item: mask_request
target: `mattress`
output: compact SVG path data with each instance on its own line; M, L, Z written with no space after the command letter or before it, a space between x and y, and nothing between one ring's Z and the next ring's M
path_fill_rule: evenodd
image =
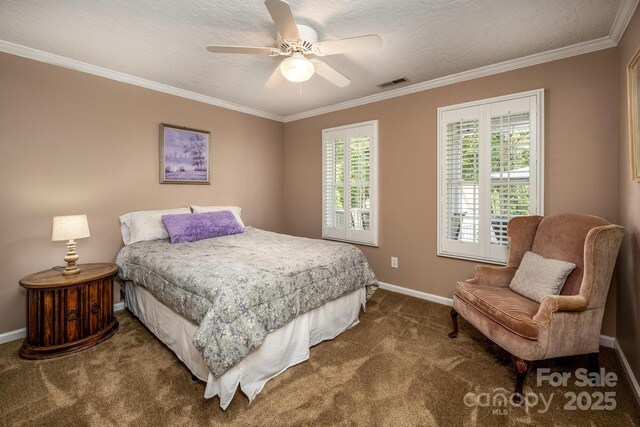
M363 287L305 313L299 315L281 327L267 334L261 345L253 350L237 364L218 378L211 373L201 355L193 343L193 337L199 326L165 305L147 289L128 280L124 284L126 307L144 323L151 332L170 348L195 376L206 383L204 398L220 397L220 407L225 410L232 400L239 385L251 402L268 381L292 366L309 359L309 348L323 341L332 339L358 322L360 307L365 308L367 290Z

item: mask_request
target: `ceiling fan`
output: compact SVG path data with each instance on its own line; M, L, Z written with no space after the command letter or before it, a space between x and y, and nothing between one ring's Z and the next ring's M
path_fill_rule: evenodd
M309 80L315 73L339 87L345 87L350 84L351 80L318 58L325 56L379 48L382 44L382 39L376 34L367 35L337 40L319 42L316 31L309 26L297 24L294 17L289 4L282 0L266 0L265 5L269 12L278 32L276 43L277 47L257 47L214 45L207 46L207 50L214 53L252 54L277 57L281 56L285 57L274 71L264 86L271 89L281 83L284 78L293 82L303 82Z

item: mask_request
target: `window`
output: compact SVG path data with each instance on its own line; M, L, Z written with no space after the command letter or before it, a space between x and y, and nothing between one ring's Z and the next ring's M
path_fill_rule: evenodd
M374 246L378 244L377 215L378 211L377 200L377 120L323 130L323 238L340 240Z
M475 102L439 108L438 113L438 255L496 263L504 263L507 259L507 242L506 227L509 220L515 216L543 214L543 171L542 167L543 151L543 89L529 92Z

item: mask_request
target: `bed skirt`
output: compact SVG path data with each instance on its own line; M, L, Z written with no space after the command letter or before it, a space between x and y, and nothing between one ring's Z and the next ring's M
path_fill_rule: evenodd
M309 359L309 348L325 340L330 340L357 323L360 307L365 308L366 298L366 291L364 287L298 316L282 327L268 334L261 346L249 353L242 361L218 378L214 377L210 372L202 357L192 343L192 338L198 326L162 303L145 288L128 281L124 283L125 303L128 309L146 325L149 330L173 351L195 376L206 383L204 397L208 399L219 395L221 409L227 409L239 385L251 402L268 381L292 366Z

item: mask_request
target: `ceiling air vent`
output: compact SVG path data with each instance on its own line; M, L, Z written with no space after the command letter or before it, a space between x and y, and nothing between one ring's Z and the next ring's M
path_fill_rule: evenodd
M404 83L410 81L405 77L401 77L396 79L389 81L377 84L378 88L385 88L396 85Z

